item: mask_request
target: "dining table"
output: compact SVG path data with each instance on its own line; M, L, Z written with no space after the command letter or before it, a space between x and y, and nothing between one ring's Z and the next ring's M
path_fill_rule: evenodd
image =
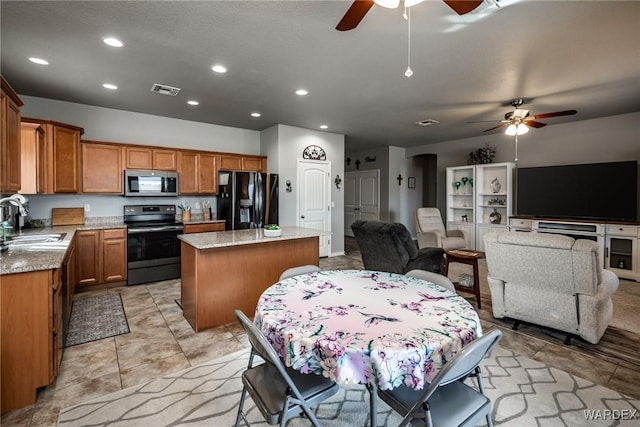
M418 390L429 384L447 362L453 358L465 345L483 335L478 315L470 303L456 293L431 282L399 274L367 270L327 270L298 275L279 281L265 290L260 297L255 311L254 322L263 333L286 365L303 373L322 375L341 385L360 384L366 386L370 393L370 425L376 426L377 389L389 390L403 385Z

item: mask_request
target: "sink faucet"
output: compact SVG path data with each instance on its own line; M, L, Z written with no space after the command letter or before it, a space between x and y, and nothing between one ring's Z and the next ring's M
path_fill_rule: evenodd
M8 197L2 198L0 200L0 206L5 205L12 205L18 207L21 216L26 216L28 212L26 206L28 203L28 199L20 194L15 194ZM0 242L0 253L5 252L8 248L6 241L8 236L7 230L5 230L5 223L0 224L0 230L2 233L2 239Z
M18 207L21 216L26 216L28 212L26 206L24 206L28 204L28 199L20 194L16 194L0 199L0 206L4 204L7 205L13 205Z

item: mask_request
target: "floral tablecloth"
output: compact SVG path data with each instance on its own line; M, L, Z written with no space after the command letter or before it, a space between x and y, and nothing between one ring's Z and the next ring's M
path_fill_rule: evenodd
M254 321L274 347L286 365L305 373L321 374L340 384L370 384L385 390L404 385L418 390L432 380L445 363L458 353L463 346L482 335L478 314L464 298L435 284L398 274L363 270L335 270L300 275L278 282L263 293L257 305Z

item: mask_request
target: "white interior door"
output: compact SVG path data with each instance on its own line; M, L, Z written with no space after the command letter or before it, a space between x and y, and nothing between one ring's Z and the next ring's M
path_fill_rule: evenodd
M353 222L359 219L366 220L379 220L379 170L367 170L369 171L346 172L344 183L345 196L344 205L345 226L344 233L347 236L353 237L353 233L350 227Z
M311 228L331 232L330 167L330 162L298 160L298 165L298 223L300 227ZM320 247L319 253L321 257L329 256L330 250L330 235L319 237Z

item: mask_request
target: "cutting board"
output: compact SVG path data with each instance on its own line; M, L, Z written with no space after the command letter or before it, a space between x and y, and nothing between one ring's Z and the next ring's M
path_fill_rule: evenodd
M52 208L52 226L69 225L77 225L84 224L84 208L80 207L81 208Z

